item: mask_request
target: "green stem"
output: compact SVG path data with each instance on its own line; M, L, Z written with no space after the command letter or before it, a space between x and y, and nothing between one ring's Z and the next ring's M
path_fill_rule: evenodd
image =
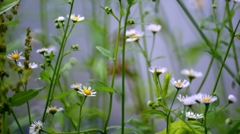
M152 60L152 56L155 44L155 33L153 33L153 38L152 45L151 49L150 56L149 60Z
M213 122L217 117L223 110L224 109L230 104L228 102L226 105L222 107L219 111L214 117L210 124L209 124L208 128L210 128L210 127Z
M41 0L40 3L40 12L41 10L40 14L40 18L41 22L42 33L49 33L48 30L47 21L48 23L47 19L48 19L47 15L48 15L46 11L47 11L46 8L47 7L46 0ZM41 37L42 44L46 45L47 43L47 38L46 34L42 34L42 39Z
M56 64L56 68L54 70L51 83L50 84L50 88L49 90L47 99L44 111L42 118L42 122L44 122L46 117L46 112L47 108L50 103L50 97L52 92L54 92L51 90L54 90L54 86L56 85L56 77L57 77L59 73L59 69L57 68L60 68L61 65L60 62L61 64L60 60L62 56L62 54L64 50L66 43L67 37L66 39L68 28L69 28L70 18L69 16L67 23L63 38L62 39L60 50L57 58ZM72 0L71 7L70 6L70 11L69 15L73 14L72 13L74 2L74 0ZM58 69L58 73L57 71Z
M87 133L96 132L103 134L105 133L103 131L99 129L96 129L92 128L94 129L89 129L81 131L80 132L81 133L85 133L83 134ZM58 133L54 133L57 134L77 134L78 132L60 132Z
M218 74L215 84L213 89L212 94L215 93L218 83L220 77L222 72L222 70L224 66L226 60L228 56L228 54L233 43L233 42L235 35L236 32L240 22L240 20L239 20L235 29L233 33L229 44L225 55L221 66L219 71Z
M112 79L111 88L115 87L114 86L115 78L116 70L118 55L118 51L119 43L121 28L122 15L120 15L120 19L118 20L117 18L118 22L118 31L116 43L114 57L114 61L113 59L114 65L112 75ZM112 101L113 95L111 92L110 94L109 107L107 119L104 127L104 133L107 133L107 128L111 113L112 109Z
M237 57L237 54L235 46L234 39L233 41L232 48L234 60L237 73L238 71L239 73L239 65ZM230 15L231 17L231 13L229 5L229 1L226 1L226 9L229 17ZM232 19L229 19L229 23L228 21L229 25L229 27L232 32L233 30L233 28ZM231 33L230 31L230 35L231 37Z
M84 96L84 98L82 102L81 102L79 116L78 129L78 134L80 134L80 130L81 122L82 116L81 118L82 112L82 107L87 97L88 96Z
M2 115L2 123L1 127L2 125L1 133L3 134L7 134L8 133L7 130L8 129L7 126L7 122L6 118L7 116L6 112L3 112Z
M206 125L207 119L207 113L209 106L209 104L205 104L206 108L205 106L204 118L204 122L205 134L207 134L207 123Z
M20 125L20 124L13 110L11 110L12 116L13 114L14 120L15 120L17 124L19 129L20 129L21 133L24 134L24 132L21 126Z
M122 47L123 45L122 52L122 104L121 108L122 106L121 113L121 133L124 134L124 125L125 109L125 53L126 37L126 30L128 18L130 13L130 9L132 5L131 4L133 3L130 3L127 8L127 12L124 23L123 39L124 39L123 43ZM121 4L121 1L120 2Z
M161 87L160 75L156 78L158 78L158 81L160 89L160 97L163 92L162 85Z
M172 107L178 93L180 89L177 89L177 91L175 95L171 104L169 112L167 116L167 134L169 133L169 124L170 126L169 122L170 123L169 119Z

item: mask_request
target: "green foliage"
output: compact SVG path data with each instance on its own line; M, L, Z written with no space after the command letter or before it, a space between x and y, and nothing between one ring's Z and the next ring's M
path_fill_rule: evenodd
M56 36L52 34L50 34L50 35L57 44L61 46L62 43L60 39Z
M70 90L70 91L63 92L54 96L55 99L59 99L63 98L73 92L74 92L74 90Z
M17 93L16 93L11 97L9 98L9 102L11 106L19 106L25 103L33 98L38 95L38 94L44 87L40 88L31 89L26 91L21 91Z
M15 25L20 23L20 21L18 20L12 20L14 21L10 21L3 24L10 25Z
M179 121L174 122L171 124L170 125L169 134L201 134L205 133L205 129L204 128L201 124L200 122L196 121L186 121L186 123L181 120L177 120ZM158 134L166 134L166 129L165 129L161 132L155 133ZM185 124L188 123L189 125L189 126ZM209 131L208 134L211 134Z
M0 15L9 10L20 2L20 0L5 0L5 1L1 3L0 8Z
M210 15L210 16L206 18L203 20L202 21L200 25L200 27L204 29L209 29L206 27L210 24L208 23L213 23L221 27L223 27L227 29L229 31L231 31L224 23L217 21L213 15Z
M96 87L93 89L98 90L106 91L110 93L114 93L115 92L113 88L105 86L99 86L101 87Z
M231 129L229 132L229 134L234 134L239 133L240 121L238 121Z
M124 131L125 129L125 133L139 134L144 134L138 130L128 127L125 127ZM121 126L111 126L107 127L107 129L108 131L112 129L119 130L121 129Z
M40 78L43 80L47 81L52 80L50 78L50 74L49 73L45 71L41 71L40 74Z
M103 55L112 60L113 60L113 56L112 52L100 46L96 46L96 47Z
M172 73L168 72L166 72L164 76L164 80L163 89L163 94L162 95L163 99L167 96L169 87L170 80L172 76Z

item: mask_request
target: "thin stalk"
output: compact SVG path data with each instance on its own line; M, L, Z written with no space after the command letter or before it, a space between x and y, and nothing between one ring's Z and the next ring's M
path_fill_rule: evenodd
M158 76L158 80L160 91L160 96L163 92L163 89L162 88L160 79L160 75Z
M190 84L189 85L186 89L184 95L187 95L189 91L190 86L193 79L190 78L189 81Z
M115 79L116 70L118 55L119 39L120 39L121 25L122 15L120 15L120 19L118 20L117 18L118 24L118 32L116 42L114 57L114 61L113 59L114 65L112 75L111 89L112 88L114 87ZM112 109L112 101L113 95L112 93L108 94L110 95L109 106L108 114L106 122L104 128L104 133L107 133L107 128L111 113Z
M149 60L152 60L152 56L155 44L155 37L156 33L153 33L153 38L152 45L151 49L150 56Z
M99 129L96 129L92 128L94 129L89 129L81 131L79 132L82 133L86 133L97 132L103 134L105 133L103 131ZM59 133L54 133L57 134L77 134L77 132L57 132Z
M175 95L171 104L169 112L167 116L167 134L169 133L169 124L170 126L169 122L170 123L169 119L172 107L178 93L180 89L177 89L177 91Z
M217 117L223 110L224 109L230 104L228 102L226 105L222 107L219 111L214 117L210 124L209 124L208 128L210 128L210 127L213 122Z
M121 109L122 107L121 112L121 117L122 115L121 122L121 133L124 134L124 125L125 109L125 53L126 37L126 31L127 23L130 12L131 4L133 3L130 3L127 8L127 12L124 23L123 39L124 41L123 40L122 57L122 102L121 102L122 104ZM121 4L121 1L120 2Z
M235 29L233 33L228 47L225 55L223 60L222 65L220 68L216 81L213 89L212 94L215 93L218 83L219 80L222 72L222 70L224 66L226 60L231 47L232 46L235 35L236 32L240 22L240 20L239 20Z
M66 43L67 38L66 40L67 33L69 26L70 21L70 17L69 17L67 22L66 29L64 33L64 35L62 39L62 43L60 49L57 59L56 64L56 68L54 70L52 80L50 84L50 88L49 90L47 99L44 111L42 118L42 122L44 122L45 121L46 113L47 108L50 102L50 97L52 92L54 92L51 90L54 90L54 87L56 83L56 77L58 76L59 72L57 72L58 68L60 68L61 64L58 63L60 63L60 59L64 50ZM69 15L73 14L72 13L74 2L74 0L72 0L71 7L70 6L70 11Z
M41 10L40 14L40 18L41 22L42 33L49 33L48 30L47 21L48 23L47 18L48 20L47 13L46 11L48 10L46 9L47 7L46 0L40 0L40 12ZM42 34L42 40L41 38L42 44L46 45L47 43L47 38L46 34Z
M207 113L209 106L209 104L205 104L206 108L205 106L204 118L204 122L205 134L207 134L207 123L206 125L207 119Z
M234 60L237 73L238 71L239 73L239 65L237 57L237 54L235 46L234 39L233 41L232 48ZM230 15L231 17L231 13L229 5L229 1L226 1L226 9L229 17ZM233 30L233 26L232 19L229 19L229 23L228 21L229 25L229 27L232 32ZM230 35L231 37L231 33L230 31Z
M8 133L7 130L7 122L6 118L7 116L6 112L3 112L2 117L2 123L1 127L2 125L1 133L3 134L7 134Z
M82 102L81 103L80 108L79 112L80 110L79 114L79 118L78 127L78 134L80 134L80 130L81 122L82 116L81 118L82 112L82 107L87 97L88 96L84 96L84 98Z
M11 112L13 116L15 121L16 121L17 125L20 130L22 134L24 134L24 132L21 126L20 125L20 124L13 110L11 110Z

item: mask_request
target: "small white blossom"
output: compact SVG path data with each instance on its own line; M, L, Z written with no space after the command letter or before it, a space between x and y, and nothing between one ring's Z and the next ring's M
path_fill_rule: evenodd
M36 52L41 54L45 54L43 53L48 52L48 49L44 47L44 48L39 49L38 48Z
M28 67L29 65L29 68L33 69L38 68L38 65L37 64L33 62L34 63L29 63ZM21 62L18 62L18 66L22 68L24 68L24 67Z
M203 115L201 114L197 114L193 112L189 111L187 112L186 113L186 117L190 119L199 119L203 118Z
M60 22L64 22L65 20L66 19L62 16L60 16L56 19Z
M183 69L181 72L182 74L187 76L188 77L190 78L188 79L194 79L195 78L202 77L203 74L200 72L194 71L193 69L187 70L189 69Z
M34 121L31 125L29 130L29 134L36 134L42 129L43 125L44 124L40 121Z
M149 69L150 72L154 74L156 72L157 75L159 75L166 72L167 70L167 68L166 67L162 67L158 66L159 67L155 66L151 66Z
M77 16L74 14L73 14L70 16L70 18L74 23L77 22L78 22L82 21L86 18L79 15ZM69 15L66 16L69 17Z
M47 113L49 113L53 115L58 112L62 111L64 109L62 108L57 108L56 106L52 106L47 108Z
M81 90L79 89L83 86L82 85L81 83L75 83L77 84L72 84L70 87L76 90Z
M96 91L95 93L93 89L90 88L92 87L88 87L84 86L78 91L77 92L85 96L96 96Z
M21 59L25 59L25 57L21 56L22 52L18 53L18 50L14 50L14 53L10 54L7 55L7 58L11 59L16 61Z
M217 100L217 97L215 96L210 95L206 94L202 94L200 93L195 96L198 102L202 103L207 104L211 103Z
M161 26L156 24L149 24L151 25L147 26L147 29L154 33L154 34L160 31L161 30Z
M230 94L228 97L229 103L234 103L238 100L237 99L234 95Z
M180 102L181 102L186 106L190 106L194 104L196 104L196 100L195 95L191 96L187 96L185 97L180 94L179 95L178 97L177 97Z
M178 89L180 89L188 87L190 83L186 80L180 81L182 80L175 81L175 80L173 77L170 82L172 82L170 83Z
M138 32L134 29L130 29L132 30L128 30L126 31L126 35L127 37L126 42L135 42L139 40L144 34L143 32Z

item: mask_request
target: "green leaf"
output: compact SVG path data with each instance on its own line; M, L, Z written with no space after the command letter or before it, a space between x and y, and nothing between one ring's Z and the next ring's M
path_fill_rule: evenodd
M165 58L165 56L159 56L155 57L155 58L151 60L151 62L157 60L158 59Z
M146 111L142 114L155 114L163 116L167 116L166 115L163 111L159 110L149 110L147 111Z
M20 23L20 21L18 20L15 20L11 21L4 23L6 25L15 25Z
M0 15L9 10L20 2L20 0L6 0L3 2L1 2L0 9Z
M163 95L162 93L163 101L166 95L167 97L169 86L170 80L172 76L172 73L168 72L166 72L164 76L164 80L163 89Z
M52 34L50 34L50 35L56 43L57 43L61 46L62 43L60 39L56 36Z
M101 87L96 87L93 89L98 90L107 91L111 93L114 93L115 92L113 88L105 86L99 86Z
M105 56L110 59L113 59L113 54L108 50L100 46L96 46L97 49Z
M107 85L100 81L95 79L89 79L89 81L94 83L100 86L106 86L107 88Z
M50 80L50 76L48 72L44 71L41 71L40 74L40 78L43 80L47 80L45 81Z
M144 134L138 130L132 128L126 127L124 128L125 132L125 133L138 134ZM121 126L110 126L106 128L108 129L107 130L113 129L120 130L121 128Z
M69 91L63 92L54 96L55 99L60 99L68 95L74 91L75 90L71 90Z
M229 132L229 134L234 134L238 133L240 125L240 122L237 122L231 129Z
M225 28L229 30L227 31L231 31L224 23L217 21L213 15L210 15L210 16L204 19L201 23L201 27L204 28L210 23L213 23L222 27L226 27Z
M25 103L33 98L38 95L38 93L45 87L41 87L41 88L32 89L25 91L21 91L17 93L16 93L11 97L9 99L10 105L13 106L19 106Z

